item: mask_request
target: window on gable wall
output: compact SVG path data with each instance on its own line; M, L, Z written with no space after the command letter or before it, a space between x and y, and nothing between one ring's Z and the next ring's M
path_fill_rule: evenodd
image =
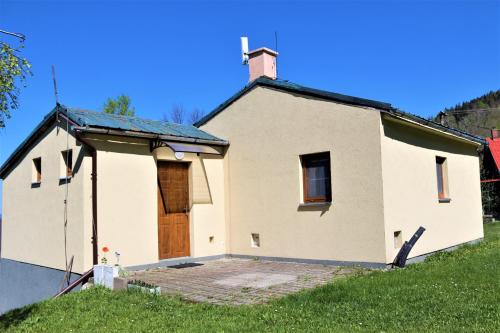
M437 181L438 199L443 202L449 201L448 196L449 198L448 188L447 165L447 159L443 157L436 156L436 169Z
M330 160L330 152L323 152L325 153L320 153L304 155L301 156L301 160L303 175L303 197L304 203L325 202L331 202L332 195L331 194L331 183Z
M32 183L36 184L37 183L41 183L42 177L42 172L41 157L40 157L33 159L32 170Z
M72 167L73 167L72 162L72 150L70 149L71 150L63 151L61 153L61 171L60 178L68 178L72 177L72 172L73 174Z

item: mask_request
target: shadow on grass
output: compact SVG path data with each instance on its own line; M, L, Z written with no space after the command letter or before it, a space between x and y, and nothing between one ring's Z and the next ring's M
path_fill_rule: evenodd
M37 305L28 306L10 311L0 316L0 330L8 329L12 326L16 326L20 324L24 321L29 318L29 317L35 309Z

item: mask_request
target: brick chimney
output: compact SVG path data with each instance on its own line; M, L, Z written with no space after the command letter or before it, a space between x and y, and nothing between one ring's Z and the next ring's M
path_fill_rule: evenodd
M250 82L258 78L263 76L274 80L277 78L276 57L279 56L277 52L268 48L260 48L248 52L249 75L249 80Z
M499 139L499 130L495 127L494 126L491 130L491 136L493 140Z

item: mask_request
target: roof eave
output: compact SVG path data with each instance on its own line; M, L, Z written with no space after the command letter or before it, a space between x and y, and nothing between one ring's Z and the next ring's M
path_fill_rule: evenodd
M42 135L52 124L55 119L58 107L56 106L52 111L47 114L44 118L26 138L14 151L6 160L0 167L0 179L5 179L6 175L10 172L11 167L16 163L18 158L24 153L26 149Z
M73 128L76 132L94 134L100 134L121 136L130 137L149 139L153 139L169 141L182 142L201 144L205 145L228 146L229 142L225 140L212 140L196 138L184 137L169 135L156 134L152 133L141 132L122 130L108 129L104 128L94 127L84 126L86 127L75 127Z
M76 119L72 118L66 107L58 104L55 108L51 110L27 137L6 160L0 168L0 179L4 179L11 170L18 160L25 152L52 124L56 119L57 112L59 112L60 116L70 122L72 130L86 131L87 132L93 131L102 133L102 131L115 132L116 135L152 138L163 140L168 140L182 142L187 142L201 144L221 146L225 146L229 145L229 142L224 140L213 140L165 135L151 133L128 131L109 130L92 127L83 126L83 124Z
M447 134L451 137L474 144L479 146L487 144L485 140L479 137L454 129L450 128L426 119L413 115L406 113L396 109L394 109L387 111L381 111L385 114L404 121L410 123L416 124L416 125L429 128L429 129Z

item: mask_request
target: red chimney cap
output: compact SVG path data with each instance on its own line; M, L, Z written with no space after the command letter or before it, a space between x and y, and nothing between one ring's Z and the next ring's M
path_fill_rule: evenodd
M499 139L499 130L495 127L494 126L491 130L491 135L492 139L497 140L495 139Z

